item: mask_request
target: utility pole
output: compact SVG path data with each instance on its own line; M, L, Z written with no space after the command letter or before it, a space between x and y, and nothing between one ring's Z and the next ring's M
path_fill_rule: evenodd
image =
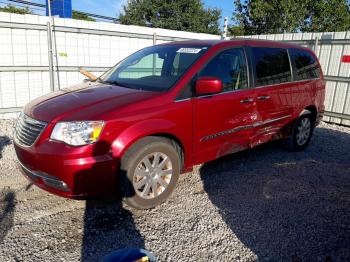
M223 28L222 39L226 39L227 38L228 28L228 17L225 17L224 20L224 24Z

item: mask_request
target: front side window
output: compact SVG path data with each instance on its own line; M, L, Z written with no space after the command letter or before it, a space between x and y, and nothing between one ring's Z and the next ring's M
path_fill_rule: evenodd
M294 60L296 68L296 80L304 80L308 79L319 78L320 76L320 67L317 61L308 51L293 48L291 49L290 50L292 59Z
M183 44L185 45L166 45L154 46L143 49L135 53L123 60L100 77L100 80L107 83L120 85L125 87L144 90L157 91L163 91L167 90L173 86L199 57L200 57L208 50L208 46L190 45Z
M291 71L289 59L288 54L286 49L278 48L252 47L253 58L256 72L256 86L278 84L292 81L291 80Z
M248 87L247 74L247 70L245 57L244 50L239 48L232 49L226 50L216 56L202 69L198 75L200 77L214 77L218 78L222 81L223 85L224 91L229 91L234 90L245 89Z

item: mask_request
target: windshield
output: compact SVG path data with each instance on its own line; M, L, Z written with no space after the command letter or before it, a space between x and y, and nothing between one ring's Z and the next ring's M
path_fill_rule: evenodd
M175 83L197 59L207 51L208 46L190 45L163 45L158 46L154 46L143 49L131 55L119 63L101 76L99 79L104 82L131 88L154 91L165 91L172 87Z

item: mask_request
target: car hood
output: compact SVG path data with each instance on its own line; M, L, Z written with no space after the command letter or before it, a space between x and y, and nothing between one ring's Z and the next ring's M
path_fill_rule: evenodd
M121 86L99 83L87 82L68 88L63 89L40 97L27 104L24 109L24 113L33 118L47 122L57 121L61 119L72 120L84 120L78 118L92 119L102 116L104 111L114 109L114 110L126 105L146 99L155 95L156 92L145 91L121 87Z

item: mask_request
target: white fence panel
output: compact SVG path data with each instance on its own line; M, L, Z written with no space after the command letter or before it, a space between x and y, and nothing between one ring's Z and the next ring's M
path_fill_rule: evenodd
M81 67L85 67L98 75L116 63L137 50L154 44L153 34L156 34L156 43L160 44L170 41L192 39L220 39L220 36L177 31L155 28L123 25L99 22L90 22L78 20L55 18L55 35L60 84L61 88L81 82L84 78L77 70ZM0 113L19 111L26 103L35 98L51 91L49 81L48 43L46 27L48 20L46 16L12 14L0 12ZM323 120L346 125L350 125L350 63L341 63L342 55L350 55L350 32L324 32L322 33L295 33L266 35L244 36L248 38L275 40L297 43L313 49L320 60L327 81L326 90L326 105L327 115ZM0 117L13 116L8 114L1 114Z
M63 88L80 82L85 78L78 71L80 67L86 67L92 72L98 75L132 53L140 49L154 44L154 33L156 37L156 44L168 42L195 39L220 39L221 36L136 26L130 26L100 22L92 22L70 19L54 18L55 31L54 36L57 52L57 62L59 70L60 87ZM47 23L50 19L44 16L11 14L0 12L0 118L15 116L12 112L20 111L23 106L31 100L46 93L50 92L49 69L49 63ZM56 64L56 58L53 63Z

